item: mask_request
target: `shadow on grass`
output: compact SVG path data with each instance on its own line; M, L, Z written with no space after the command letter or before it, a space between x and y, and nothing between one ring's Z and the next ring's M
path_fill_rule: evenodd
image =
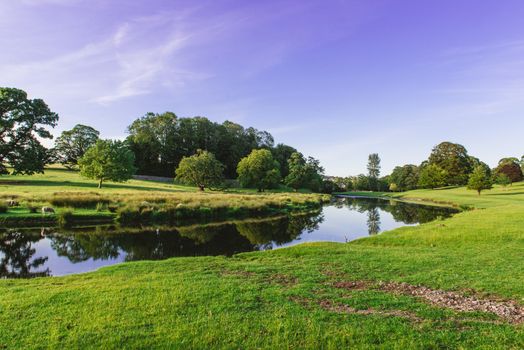
M487 196L503 196L520 195L524 195L524 192L509 192L507 193L486 193Z
M82 182L76 181L63 181L41 180L32 180L28 181L22 180L0 180L0 185L20 186L55 187L70 187L81 188L98 189L97 184L93 183ZM125 184L111 183L104 183L102 189L112 189L131 190L146 191L169 192L178 192L185 191L179 189L171 188L151 187Z

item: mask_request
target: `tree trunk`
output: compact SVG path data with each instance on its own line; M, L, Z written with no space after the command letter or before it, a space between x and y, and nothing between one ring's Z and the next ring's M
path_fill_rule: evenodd
M482 195L481 194L481 190L478 190L478 196Z
M102 187L102 185L103 179L100 179L99 181L98 188L101 189Z

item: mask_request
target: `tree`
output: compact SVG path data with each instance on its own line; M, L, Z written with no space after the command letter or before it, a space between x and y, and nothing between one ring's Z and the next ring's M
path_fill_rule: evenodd
M499 173L501 174L496 175L495 180L494 182L500 185L505 188L509 185L513 184L512 183L511 179L505 174L503 173Z
M303 155L299 152L295 152L289 157L288 164L289 174L285 177L284 182L286 185L292 188L296 191L300 188L305 186L307 181L306 166L306 161Z
M419 169L416 165L408 164L409 165L399 166L395 167L389 178L389 184L396 184L396 191L402 191L411 190L417 188L419 175Z
M176 170L176 179L185 183L198 186L201 191L204 191L206 187L219 185L223 179L223 172L224 168L223 164L218 161L213 154L207 151L200 150L199 149L195 155L188 157L184 157L179 164L178 168Z
M103 181L124 182L130 179L137 169L134 166L134 156L128 147L124 142L116 140L98 140L93 146L86 151L83 157L79 159L78 163L80 167L80 174L85 177L97 180L99 181L98 188L101 188Z
M298 152L294 152L289 159L289 173L284 180L284 182L287 186L292 187L295 191L300 188L307 188L318 192L324 187L322 175L324 170L320 165L320 163L316 158L310 157L306 160L302 154Z
M468 154L464 146L449 142L443 142L433 148L428 160L428 164L432 165L436 165L445 170L447 173L445 180L445 184L450 185L465 185L468 181L468 177L473 168L472 159Z
M378 179L380 175L380 158L378 154L377 153L369 154L367 167L370 187L371 190L378 190Z
M505 174L509 178L511 182L518 182L523 180L523 173L521 167L517 158L504 158L499 161L497 168L495 169L495 173L500 175L501 174Z
M54 150L59 162L66 167L70 169L78 165L78 161L85 153L89 148L95 144L99 137L99 132L92 127L80 124L76 124L71 130L64 131L56 140Z
M433 189L435 188L444 186L448 177L447 171L443 169L439 166L435 164L430 164L423 167L420 171L419 177L418 186L422 188L429 188Z
M477 165L474 169L469 178L467 188L471 190L477 190L479 197L482 190L492 189L492 184L491 176L485 167L481 165Z
M290 146L280 143L275 146L275 147L271 149L274 158L280 165L280 172L282 177L285 178L289 175L289 161L292 155L296 152L298 152L296 149Z
M40 143L39 139L52 139L52 135L45 127L55 127L59 118L57 114L51 111L45 102L40 99L28 99L26 92L13 88L0 88L0 174L7 174L7 165L13 166L13 174L26 174L43 173L44 166L48 160L48 150Z
M260 193L262 192L267 188L275 187L280 181L279 163L274 160L270 151L266 149L260 149L258 150L254 150L246 157L240 161L237 167L238 179L242 186L247 187L256 187Z

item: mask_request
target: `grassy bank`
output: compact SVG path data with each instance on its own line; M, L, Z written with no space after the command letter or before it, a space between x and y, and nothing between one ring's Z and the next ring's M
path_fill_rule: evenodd
M122 224L134 225L138 223L149 224L174 224L182 220L207 220L242 217L256 215L268 215L285 212L318 208L323 201L327 201L330 197L313 194L271 192L260 194L250 190L234 189L228 192L208 191L202 193L191 187L148 181L132 180L124 184L107 183L103 189L96 189L96 182L81 178L77 172L58 169L48 169L45 174L30 176L0 176L0 200L4 203L14 200L18 205L12 208L8 208L6 213L0 213L0 224L5 226L57 224L63 222L70 224L116 221ZM53 208L56 214L42 215L40 211L43 206Z
M405 198L431 200L468 205L480 209L459 213L452 218L412 227L406 227L346 244L330 243L306 244L280 250L242 254L232 257L177 258L164 261L127 263L102 269L93 273L66 277L0 281L0 347L11 348L265 348L363 348L462 348L519 349L524 347L524 302L524 184L514 184L512 188L494 190L479 197L472 191L453 189L433 191L415 191L402 194Z

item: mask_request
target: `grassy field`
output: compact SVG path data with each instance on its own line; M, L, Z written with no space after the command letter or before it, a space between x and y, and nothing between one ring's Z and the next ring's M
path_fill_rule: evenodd
M97 182L81 178L77 172L60 169L47 169L45 173L31 176L0 176L0 198L3 202L15 200L20 206L8 209L6 213L0 213L0 224L8 225L57 223L66 220L83 223L96 221L105 222L114 219L124 224L149 223L172 223L177 220L195 218L201 219L230 218L249 215L264 215L277 212L308 209L319 206L322 201L329 200L329 196L323 196L315 194L269 191L261 194L249 189L231 189L224 191L212 191L200 192L194 187L183 186L174 184L140 180L132 180L125 183L106 183L102 189L97 189ZM40 211L43 206L53 207L57 215L42 216Z
M415 191L395 195L414 200L422 199L470 206L477 209L456 214L453 218L395 230L346 244L334 243L307 244L271 251L241 254L233 257L176 258L164 261L127 263L102 269L96 272L66 277L0 281L0 348L201 348L303 348L318 349L363 348L414 348L435 349L452 348L523 349L524 342L524 183L505 189L497 188L478 197L475 192L459 188L430 191Z

